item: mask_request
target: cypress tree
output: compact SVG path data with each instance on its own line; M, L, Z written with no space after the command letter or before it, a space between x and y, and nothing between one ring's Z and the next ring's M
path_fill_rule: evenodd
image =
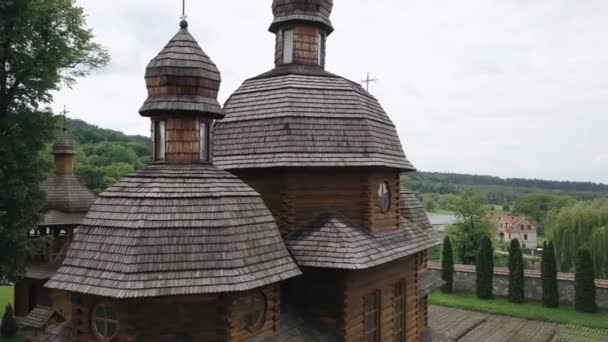
M13 337L17 334L18 328L17 322L14 317L12 306L9 304L5 307L5 311L2 320L0 328L0 336L5 339L9 339Z
M575 274L575 308L577 311L593 313L597 312L595 278L592 258L590 252L585 249L580 249L577 255Z
M493 296L493 286L492 288L494 266L493 255L493 248L491 239L487 236L484 236L481 241L480 248L478 252L476 266L476 294L481 299L491 299Z
M518 239L512 239L509 250L508 266L509 270L509 290L508 297L510 302L515 303L523 303L525 300L524 279L524 267L522 251Z
M453 290L453 279L454 269L453 252L450 238L446 235L443 242L442 251L442 279L445 283L442 287L442 292L447 293L451 293Z
M543 245L543 254L541 264L542 293L542 302L545 307L559 307L559 296L557 276L557 267L554 248L552 241L548 243L546 241Z

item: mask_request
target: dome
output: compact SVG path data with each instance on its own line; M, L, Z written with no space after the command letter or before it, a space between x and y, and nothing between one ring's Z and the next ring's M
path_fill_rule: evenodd
M48 226L59 225L78 225L81 221L95 200L95 195L85 186L80 182L74 174L64 174L50 173L43 186L46 195L47 203L45 207L42 211L42 225Z
M294 22L301 21L316 23L320 25L326 30L328 34L334 30L330 20L330 16L333 8L333 0L274 0L272 6L274 17L274 19L269 29L271 32L276 33L281 26Z
M47 287L113 298L134 298L244 291L274 283L299 275L299 270L286 249L274 219L258 193L234 176L211 165L152 165L123 179L100 195L79 227L62 266L46 285Z
M358 166L382 166L409 171L415 169L404 154L395 126L377 100L358 84L327 72L317 66L290 65L280 67L245 82L227 101L224 108L227 117L216 123L214 130L214 162L216 166L227 169L239 169L281 167L335 167Z
M52 146L52 154L66 154L73 155L77 154L76 151L76 143L72 137L67 131L66 129L63 129L61 133L57 135L54 142Z
M147 66L145 78L148 90L148 97L140 111L141 116L150 116L172 112L177 112L189 114L206 114L214 118L223 118L223 113L217 97L221 81L220 73L217 67L189 32L187 22L183 20L180 24L180 29L159 54Z

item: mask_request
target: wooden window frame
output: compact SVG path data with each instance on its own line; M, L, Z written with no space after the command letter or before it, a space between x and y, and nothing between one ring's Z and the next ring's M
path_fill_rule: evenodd
M153 160L156 162L161 162L166 161L167 148L167 140L166 136L167 128L167 120L153 120L153 135L152 133L153 141Z
M211 123L207 121L200 121L199 130L199 158L200 162L205 163L211 163Z
M381 321L381 294L380 290L376 290L368 294L363 297L363 332L364 341L379 342L381 337ZM374 296L376 305L368 311L367 301L367 297ZM370 330L368 330L367 321L368 323L368 317L372 317L373 321L371 322L375 322L375 326ZM372 340L367 339L372 337Z
M289 28L282 31L282 64L293 64L294 60L295 44L294 45L295 37L295 32L294 28ZM290 42L287 40L287 36L290 36L291 38Z
M377 199L376 204L378 208L382 214L386 214L390 211L392 203L391 198L391 189L389 181L383 181L378 184L377 193ZM382 195L384 194L383 190L385 190L386 198L387 199L383 199Z
M325 58L326 40L326 36L325 34L320 32L319 34L318 32L318 41L319 39L318 46L318 64L322 67L326 66L325 65Z
M406 302L407 298L406 293L406 279L401 279L393 284L393 319L394 323L393 336L393 342L404 342L406 339L406 311L407 313ZM397 322L401 319L401 325L400 330L397 330ZM401 304L401 310L402 311L398 312L399 305L397 304ZM396 292L399 287L401 293Z
M120 325L118 313L113 305L107 302L100 302L95 305L92 309L91 314L91 329L96 340L100 342L110 342L117 337ZM116 318L112 319L105 317L98 317L96 313L99 308L104 307L104 310L108 307L112 308L116 314ZM116 324L116 329L115 333L111 336L107 336L107 329L109 324ZM104 335L100 334L101 327L97 327L97 321L102 321L104 325L103 324Z

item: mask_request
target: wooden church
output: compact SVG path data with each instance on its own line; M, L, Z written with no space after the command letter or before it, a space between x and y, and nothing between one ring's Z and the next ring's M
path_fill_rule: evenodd
M221 82L220 71L188 31L188 22L182 20L179 31L147 67L145 78L149 96L139 112L151 122L154 160L145 168L121 180L100 195L69 239L69 248L61 265L44 285L49 294L45 306L61 309L66 320L39 341L120 342L267 341L419 341L427 329L427 295L441 283L426 271L425 251L439 243L415 194L399 186L401 173L415 170L405 156L394 125L375 98L356 83L324 70L327 40L333 29L330 19L333 0L273 0L274 19L269 30L276 35L275 69L246 80L223 107L216 101Z

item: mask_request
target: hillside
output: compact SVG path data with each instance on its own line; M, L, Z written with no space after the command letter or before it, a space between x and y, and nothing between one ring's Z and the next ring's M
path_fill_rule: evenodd
M404 181L413 189L422 193L429 193L448 194L457 192L460 188L473 188L485 194L489 204L510 204L522 194L535 193L544 193L569 195L582 200L608 197L608 185L606 184L588 182L554 181L535 179L509 178L502 178L493 176L430 172L420 172L403 177Z

